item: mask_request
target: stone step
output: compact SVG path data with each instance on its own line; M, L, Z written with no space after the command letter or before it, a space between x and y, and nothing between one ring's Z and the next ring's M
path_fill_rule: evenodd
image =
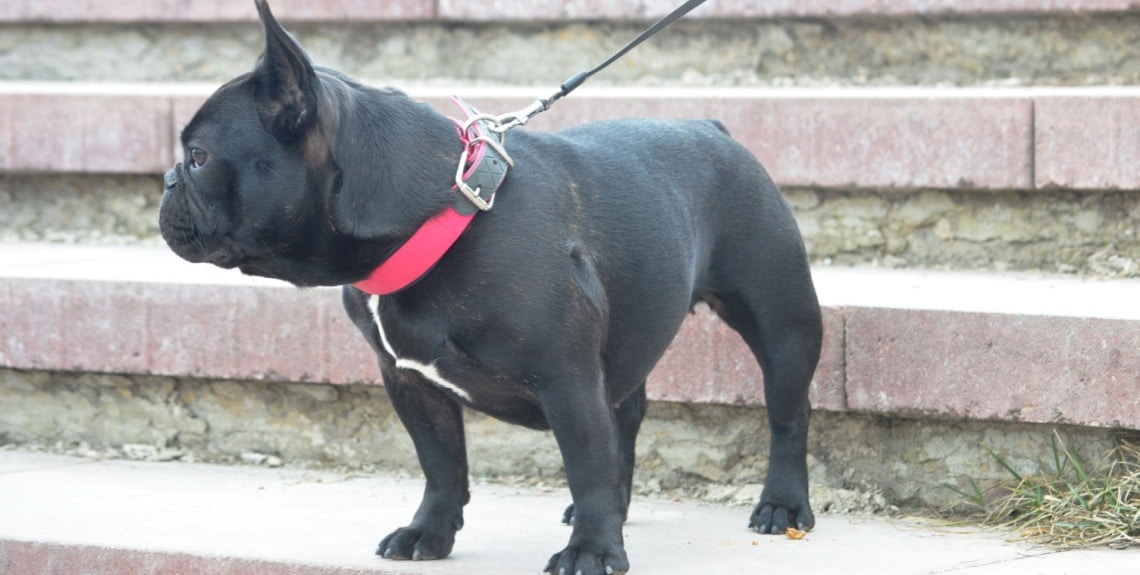
M270 4L281 21L396 20L419 20L490 21L511 20L534 21L577 19L622 19L643 20L660 18L681 4L681 0L661 0L644 3L614 2L584 2L580 0L507 0L481 5L455 0L405 0L382 2L307 2L303 0L278 0ZM689 18L769 18L890 15L1057 13L1127 12L1137 10L1133 0L974 0L951 2L924 0L906 0L887 2L837 0L713 1L694 9ZM170 5L146 0L122 0L111 5L95 0L9 0L0 9L0 22L113 22L168 21L186 22L255 21L256 15L251 2L220 2L216 0L182 0L174 10Z
M549 130L608 118L634 116L717 118L761 159L780 185L840 188L1034 190L1061 188L1083 190L1139 190L1140 178L1140 87L1102 87L1096 88L944 89L915 88L881 89L682 89L581 89L530 124L529 129ZM198 85L0 82L0 114L6 129L0 143L0 172L161 174L180 157L177 135L214 86ZM501 114L524 107L546 91L519 87L469 88L408 87L408 93L448 114L456 112L448 98L458 93L484 111Z
M371 554L381 537L411 518L423 486L418 480L297 470L191 464L92 460L0 450L0 506L6 517L0 524L0 553L7 575L139 575L249 573L264 575L439 575L465 573L538 574L550 555L564 545L570 529L557 523L569 496L563 488L554 491L475 484L451 558L442 561L400 562L381 559ZM661 575L699 573L747 573L786 566L817 574L911 574L944 573L1016 575L1078 573L1092 565L1107 573L1128 573L1140 560L1140 551L1088 550L1057 551L1009 540L1012 534L911 519L819 514L816 528L802 540L757 535L744 527L750 507L635 497L624 531L632 572Z
M1027 274L991 274L816 267L813 272L825 313L825 339L822 359L811 389L813 405L830 411L1140 429L1140 397L1135 392L1140 370L1140 309L1135 304L1139 280L1095 281ZM337 288L298 290L279 282L246 277L237 272L187 264L163 248L0 243L0 359L0 367L24 370L68 371L296 382L379 384L373 353L343 315ZM651 400L734 405L763 405L762 378L744 344L709 311L703 309L689 319L648 383Z
M1129 0L1013 0L954 2L923 0L865 2L848 0L709 2L590 81L592 85L893 85L1135 85L1140 83L1140 53L1128 48L1139 43L1140 11ZM606 58L645 28L647 20L673 8L674 2L583 2L579 1L417 2L274 2L276 11L319 63L360 77L425 82L555 85ZM223 82L249 69L264 44L251 1L185 0L176 4L138 0L117 3L13 0L0 5L0 80Z

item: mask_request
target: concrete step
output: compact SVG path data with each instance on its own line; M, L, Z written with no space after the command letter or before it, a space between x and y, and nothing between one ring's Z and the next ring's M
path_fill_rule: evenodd
M912 88L888 89L680 89L582 89L530 123L529 129L550 130L602 119L628 116L717 118L762 161L780 185L848 188L1032 190L1036 189L1139 190L1140 182L1140 87L1094 88L944 89ZM0 115L7 129L0 141L0 172L161 174L182 155L176 137L214 85L113 84L1 82ZM544 92L531 88L412 87L407 92L447 114L456 113L449 97L457 93L488 113L505 113L523 108Z
M0 451L0 565L6 575L115 575L256 573L261 575L515 573L539 573L549 556L564 545L570 529L557 523L569 496L563 491L476 484L450 559L426 562L384 561L371 553L379 539L411 518L423 486L419 480L298 470L190 464L92 460L14 451ZM1083 573L1093 565L1099 573L1132 573L1140 563L1140 550L1078 550L1059 552L1011 540L1015 534L967 527L956 527L915 519L868 516L820 515L815 529L802 540L757 535L745 528L749 507L709 505L691 501L635 498L624 532L633 573L671 574L692 573L728 574L790 569L819 574L1044 574Z
M822 359L811 390L813 405L823 410L1140 429L1140 396L1135 393L1140 371L1140 309L1134 304L1140 280L1099 281L1028 274L997 274L816 267L813 272L825 313L825 339ZM379 379L372 352L342 314L337 288L296 290L280 282L250 278L208 266L187 265L164 248L87 246L59 244L0 244L0 366L9 368L279 381L376 384ZM762 377L743 343L710 312L704 310L689 319L650 380L650 397L655 400L736 405L763 405Z
M308 2L293 0L279 0L271 3L275 13L283 21L378 20L416 20L493 21L508 20L539 21L573 19L657 19L667 14L682 2L661 1L645 3L606 2L506 0L483 6L455 0L405 0L385 2ZM972 0L949 3L926 0L908 0L888 2L854 2L847 0L782 0L773 2L742 1L709 2L691 12L691 18L766 18L895 15L1048 13L1065 12L1093 13L1102 12L1124 12L1137 9L1132 0ZM34 22L241 21L256 21L256 14L249 3L221 2L214 0L182 0L178 10L146 0L123 0L110 6L96 0L9 0L0 10L0 22Z
M1132 11L1137 7L1127 0L1027 0L970 0L947 3L925 0L907 0L887 2L867 2L839 0L720 1L715 0L693 11L692 16L699 18L767 18L904 15L928 15L951 14L956 15L1077 12L1087 13ZM555 10L549 4L515 0L496 2L492 10L482 10L470 4L455 0L443 0L438 4L439 16L443 18L482 20L544 20L556 16L562 18L592 18L596 17L645 19L662 17L682 3L678 0L651 2L641 5L622 3L583 3L570 0L554 2Z

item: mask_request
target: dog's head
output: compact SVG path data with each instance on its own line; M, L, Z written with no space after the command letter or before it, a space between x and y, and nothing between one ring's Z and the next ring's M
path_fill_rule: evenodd
M335 71L314 66L303 48L276 21L264 0L256 2L266 36L266 48L252 71L228 82L211 95L181 133L183 159L165 174L160 226L164 240L177 255L191 262L208 262L224 268L238 267L247 274L274 277L300 285L338 285L360 280L386 251L447 201L448 183L461 147L448 120L397 91L368 88Z

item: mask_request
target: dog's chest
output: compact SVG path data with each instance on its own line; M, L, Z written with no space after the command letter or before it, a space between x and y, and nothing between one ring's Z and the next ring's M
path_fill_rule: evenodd
M379 310L379 296L373 295L368 298L368 307L371 313L373 322L377 330L382 349L394 362L396 368L410 370L417 372L434 385L470 403L474 402L472 396L458 383L451 380L444 376L433 362L404 356L398 353L389 339L382 322Z

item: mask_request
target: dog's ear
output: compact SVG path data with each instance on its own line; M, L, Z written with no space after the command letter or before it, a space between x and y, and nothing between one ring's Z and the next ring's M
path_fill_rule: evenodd
M254 70L253 75L257 83L257 103L262 123L268 131L280 140L286 141L300 137L317 118L317 104L318 80L308 55L296 40L276 21L265 0L255 0L266 38L266 47Z

